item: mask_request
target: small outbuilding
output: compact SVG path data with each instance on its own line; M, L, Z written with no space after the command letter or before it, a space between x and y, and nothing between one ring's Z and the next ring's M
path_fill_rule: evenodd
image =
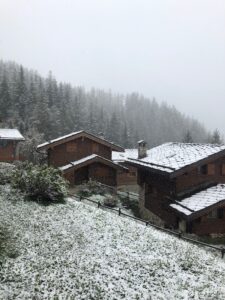
M12 162L20 159L19 151L19 147L18 146L19 142L24 141L25 139L20 132L16 129L0 129L0 161L3 162Z

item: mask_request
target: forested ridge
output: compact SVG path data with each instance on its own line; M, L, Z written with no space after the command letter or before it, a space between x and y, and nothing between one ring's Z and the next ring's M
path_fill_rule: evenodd
M82 87L74 87L69 84L57 82L53 75L50 72L47 78L43 78L35 71L29 70L13 62L8 62L0 61L0 127L17 128L29 139L33 139L37 143L43 140L49 140L71 132L83 129L98 135L102 133L106 139L112 141L125 147L136 147L138 139L145 139L150 147L169 141L182 141L187 137L196 142L205 142L210 140L211 136L209 132L196 120L186 116L178 111L175 107L171 107L164 103L160 104L154 99L149 99L137 93L123 95L97 89L86 90Z

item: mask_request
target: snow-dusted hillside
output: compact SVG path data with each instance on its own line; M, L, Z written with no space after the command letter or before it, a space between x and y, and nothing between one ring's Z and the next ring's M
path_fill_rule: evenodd
M203 249L165 234L102 210L70 199L65 205L57 205L44 207L32 202L13 202L0 197L0 225L3 230L8 228L12 241L12 247L18 252L13 258L7 257L0 270L0 299L107 299L207 299L225 299L225 263L218 256Z

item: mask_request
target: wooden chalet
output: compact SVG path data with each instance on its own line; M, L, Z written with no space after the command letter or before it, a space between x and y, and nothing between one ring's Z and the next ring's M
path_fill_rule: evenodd
M25 140L25 139L17 129L0 129L0 162L12 162L20 159L18 143Z
M85 131L77 131L42 144L37 147L38 152L47 151L48 165L60 168L65 178L72 184L80 184L91 179L95 180L107 185L113 186L117 186L117 174L120 172L126 172L126 168L112 161L112 151L124 151L123 148L108 141Z
M137 167L127 162L127 158L137 159L143 155L145 156L145 153L147 153L147 144L142 140L138 142L138 148L134 149L126 149L122 152L118 152L114 151L112 153L112 159L113 161L126 167L129 170L126 172L121 172L119 173L117 178L117 182L119 186L125 186L123 185L129 186L133 186L137 185Z
M137 185L137 168L134 166L133 166L126 162L127 158L138 158L138 150L136 149L125 149L125 151L123 152L119 152L113 151L112 154L112 160L116 163L122 165L128 169L128 171L126 172L119 172L117 178L117 182L118 186L132 186Z
M138 172L137 180L140 188L140 210L142 217L160 225L171 228L175 228L190 233L194 233L198 235L212 235L225 234L225 145L182 143L167 143L151 149L147 151L141 146L143 154L136 159L132 158L127 158L127 163L137 168Z

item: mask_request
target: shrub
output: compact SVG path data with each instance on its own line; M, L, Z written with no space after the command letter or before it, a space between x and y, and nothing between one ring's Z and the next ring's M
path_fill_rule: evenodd
M90 197L92 195L104 195L107 191L107 189L99 183L93 180L91 180L86 183L79 186L78 193L79 196L86 197Z
M67 182L63 179L59 170L45 165L36 165L36 166L31 163L21 163L15 170L13 174L12 181L12 185L24 193L27 199L33 200L39 202L43 202L47 203L54 202L60 202L64 201L65 197L67 194Z
M118 202L116 195L108 195L104 200L104 205L110 207L116 207Z
M15 168L16 167L12 164L8 163L2 163L4 162L0 163L0 185L3 185L11 182L11 179L13 171Z

